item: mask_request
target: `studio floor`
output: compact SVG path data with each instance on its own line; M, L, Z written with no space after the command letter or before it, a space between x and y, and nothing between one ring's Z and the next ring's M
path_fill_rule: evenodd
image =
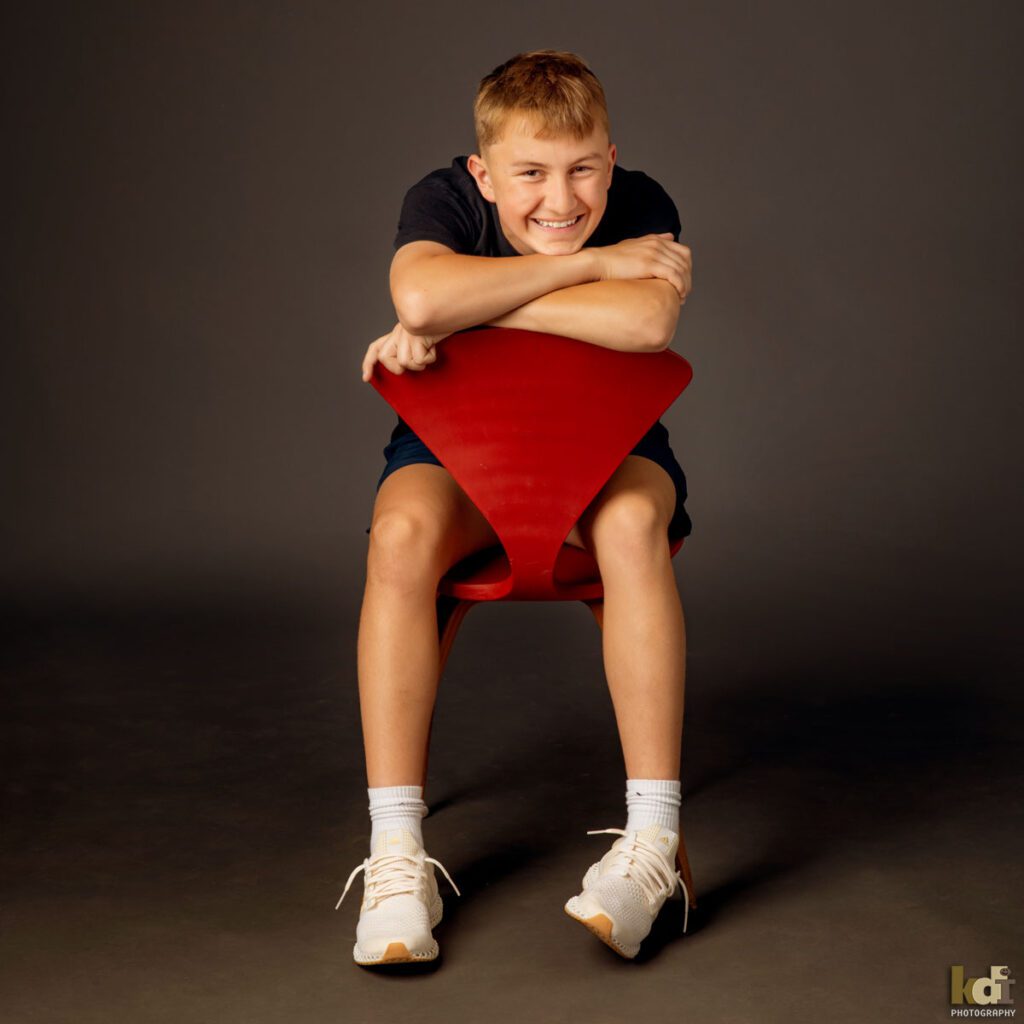
M1022 967L1020 702L1004 661L978 649L899 659L879 641L839 658L828 640L740 628L741 645L725 630L729 609L698 605L688 616L690 648L683 764L683 820L699 903L683 936L681 896L667 904L636 961L624 962L563 913L562 905L612 838L585 833L624 824L624 773L600 658L599 632L583 606L484 606L467 616L445 675L435 719L424 829L428 849L457 881L460 899L438 875L446 915L435 931L442 953L434 966L361 970L351 960L362 880L334 912L344 881L365 855L369 833L354 664L357 606L262 605L240 600L202 609L169 603L15 618L6 645L3 1014L5 1024L211 1022L607 1022L632 1018L707 1022L934 1021L948 1019L950 966L981 976L996 964Z

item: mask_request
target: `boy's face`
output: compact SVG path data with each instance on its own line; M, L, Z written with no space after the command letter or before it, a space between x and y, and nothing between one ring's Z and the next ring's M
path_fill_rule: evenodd
M536 138L540 123L534 118L511 114L501 139L486 149L483 155L472 154L467 165L485 199L495 203L503 232L513 248L522 255L537 253L556 255L578 252L599 224L606 208L616 154L604 128L597 123L588 138L578 140L570 136Z

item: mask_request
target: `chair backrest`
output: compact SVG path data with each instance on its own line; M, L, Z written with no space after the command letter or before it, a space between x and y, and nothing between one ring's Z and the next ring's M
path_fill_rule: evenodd
M486 327L459 332L440 342L436 362L424 369L395 375L377 365L372 380L374 387L444 465L493 527L504 547L510 569L507 580L489 593L490 599L562 599L563 595L553 569L569 530L625 457L690 382L693 370L684 358L668 350L656 353L622 352L563 337L517 329Z

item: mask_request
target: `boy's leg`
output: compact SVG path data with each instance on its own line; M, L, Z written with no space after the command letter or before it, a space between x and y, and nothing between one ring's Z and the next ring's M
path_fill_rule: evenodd
M683 611L669 553L668 527L677 501L673 484L665 470L646 457L629 454L578 521L583 542L597 560L605 588L602 639L606 674L622 746L628 779L679 779L683 714L685 667L685 628Z
M669 474L652 460L630 454L580 518L582 540L598 561L604 586L603 645L606 674L616 716L628 781L627 822L611 849L583 875L582 892L568 901L564 909L623 957L634 958L669 894L678 886L675 864L681 841L678 811L684 680L685 640L683 613L670 558L668 529L677 496Z
M378 491L371 524L366 579L358 636L358 680L368 786L373 787L420 785L438 683L439 655L436 609L436 586L446 570L468 554L499 542L492 527L445 468L431 464L407 465L389 475Z
M370 531L366 581L358 638L358 678L372 827L370 856L350 874L342 900L357 873L364 871L364 892L352 955L357 964L364 966L435 960L439 950L431 931L442 919L443 907L432 866L439 866L458 894L456 886L441 863L427 856L418 822L424 807L420 788L439 674L439 649L435 600L438 582L448 567L474 551L498 542L493 530L443 466L413 463L390 473L378 490Z

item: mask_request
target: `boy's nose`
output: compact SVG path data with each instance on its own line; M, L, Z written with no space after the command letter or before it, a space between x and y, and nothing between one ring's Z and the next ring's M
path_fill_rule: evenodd
M570 182L566 181L560 182L556 181L552 183L546 198L546 203L549 212L553 218L568 218L576 213L577 201Z

